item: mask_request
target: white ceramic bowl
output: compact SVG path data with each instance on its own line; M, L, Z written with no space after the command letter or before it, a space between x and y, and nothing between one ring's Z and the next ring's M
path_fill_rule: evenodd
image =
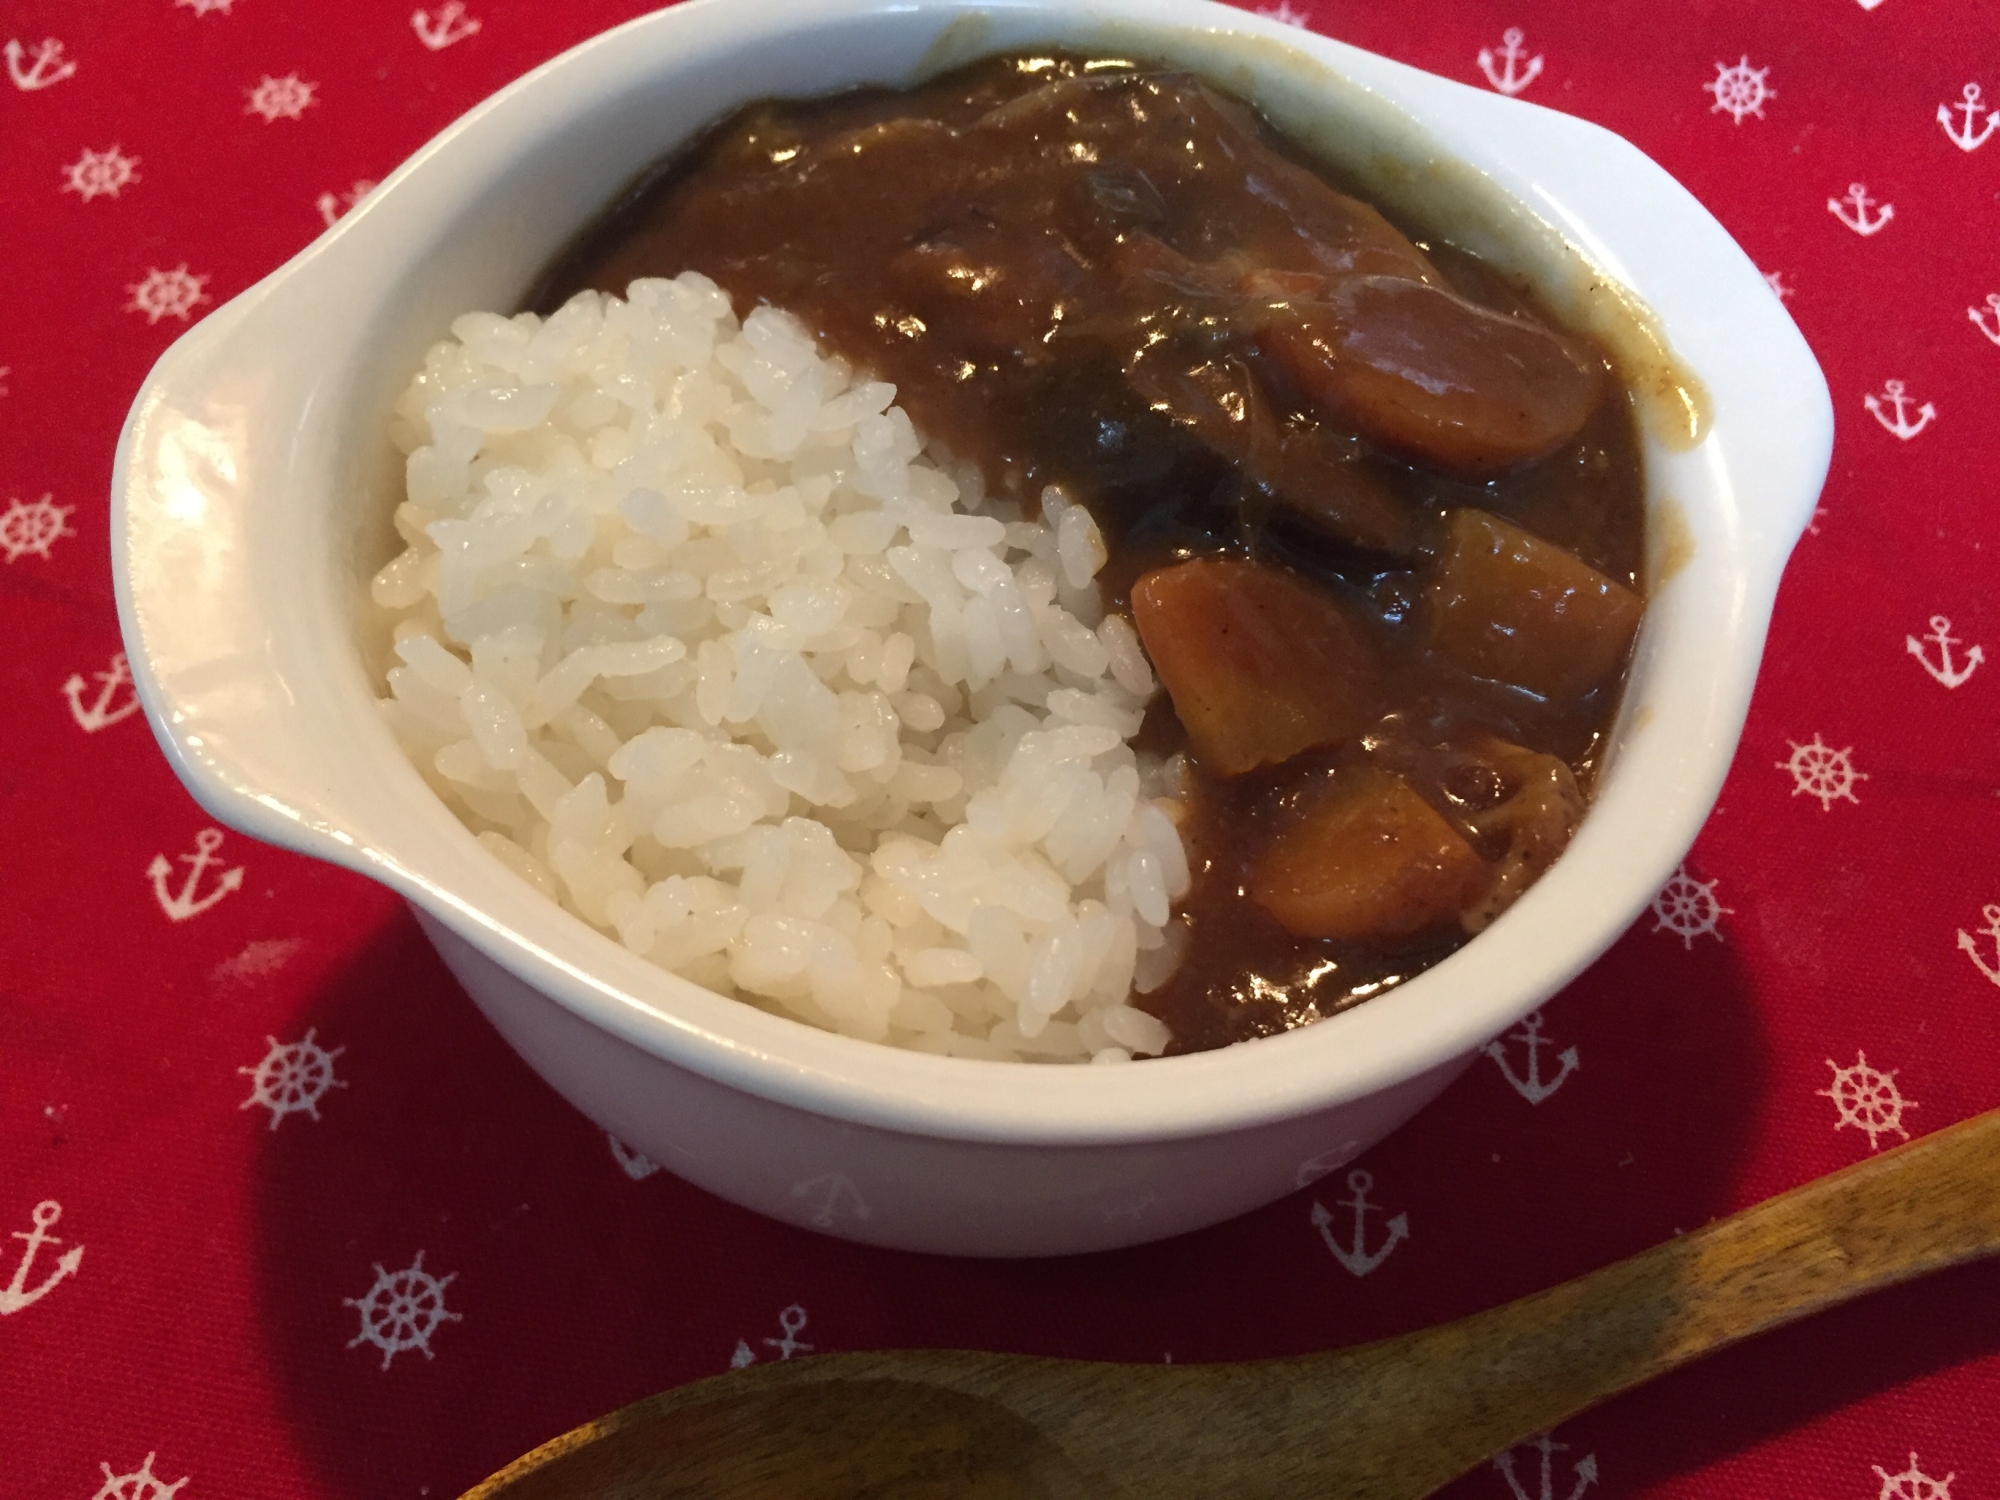
M214 817L248 834L367 873L403 894L472 998L533 1067L604 1128L691 1181L773 1217L884 1245L971 1255L1035 1255L1111 1248L1199 1227L1261 1205L1347 1162L1426 1104L1477 1052L1605 950L1670 876L1712 803L1739 736L1781 567L1811 512L1829 459L1832 414L1818 366L1757 270L1697 202L1635 148L1596 127L1200 0L698 0L601 35L502 90L431 142L316 244L190 331L159 362L134 405L116 457L112 538L120 619L147 716L183 780ZM367 668L364 580L393 550L388 520L401 474L384 418L407 375L460 311L513 306L550 255L644 165L739 102L868 82L899 84L991 49L1058 43L1185 60L1243 94L1472 247L1537 272L1560 304L1620 345L1638 376L1671 394L1681 383L1646 345L1649 326L1706 390L1710 415L1700 439L1648 443L1655 590L1597 802L1557 866L1479 940L1404 987L1308 1029L1219 1051L1110 1069L983 1063L909 1053L814 1031L665 975L541 897L490 857L424 784L383 726ZM1653 315L1632 317L1622 286Z

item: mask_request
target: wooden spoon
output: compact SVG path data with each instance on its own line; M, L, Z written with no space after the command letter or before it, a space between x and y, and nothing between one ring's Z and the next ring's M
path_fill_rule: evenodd
M1451 1323L1370 1345L1289 1359L1202 1366L1123 1365L950 1351L906 1351L823 1356L754 1367L674 1389L622 1409L546 1443L470 1491L463 1500L861 1500L1174 1500L1178 1498L1416 1500L1495 1453L1554 1426L1583 1408L1709 1351L1867 1292L2000 1251L2000 1109L1873 1158L1572 1282Z

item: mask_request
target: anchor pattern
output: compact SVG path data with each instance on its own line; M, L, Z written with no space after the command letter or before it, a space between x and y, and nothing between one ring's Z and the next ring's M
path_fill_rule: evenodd
M1538 1105L1554 1094L1579 1067L1579 1053L1575 1046L1566 1047L1557 1055L1558 1070L1548 1078L1542 1077L1540 1055L1548 1040L1542 1036L1543 1013L1539 1009L1526 1016L1520 1030L1509 1034L1505 1041L1498 1039L1486 1043L1480 1050L1494 1061L1508 1085L1532 1105ZM1517 1075L1510 1062L1506 1041L1521 1043L1525 1051L1525 1072Z
M1948 689L1956 689L1969 681L1984 659L1982 646L1974 644L1955 660L1952 648L1963 643L1950 634L1951 621L1941 614L1930 617L1930 633L1922 638L1905 635L1906 649L1932 678ZM1936 660L1932 660L1930 648L1933 644L1937 647Z
M480 21L467 15L463 0L447 0L435 13L421 9L411 14L410 23L419 41L429 50L440 51L481 31Z
M1869 393L1863 397L1864 407L1886 431L1904 441L1913 439L1925 430L1936 417L1936 409L1931 402L1925 401L1918 405L1915 420L1910 419L1908 409L1914 399L1907 395L1904 382L1898 379L1890 379L1885 382L1882 394Z
M65 55L64 43L54 38L45 38L31 50L18 40L10 38L0 50L4 55L9 76L16 88L24 92L40 91L74 76L77 71L77 63Z
M634 1181L644 1180L660 1171L661 1165L607 1132L606 1138L612 1158L627 1177Z
M88 703L84 701L90 685L81 674L73 674L64 682L62 690L74 721L87 734L97 733L132 716L141 706L135 692L126 655L121 652L113 655L108 670L90 674L97 684L97 690Z
M808 1321L807 1312L801 1304L794 1303L783 1308L778 1316L779 1337L764 1337L761 1342L775 1351L779 1361L789 1360L797 1354L813 1352L814 1345L799 1338ZM758 1356L746 1339L739 1338L730 1360L731 1369L740 1369L757 1362Z
M84 1254L84 1246L75 1244L55 1259L53 1267L36 1282L29 1279L43 1245L57 1245L64 1242L49 1232L62 1216L61 1204L54 1200L44 1200L32 1208L29 1231L13 1231L11 1237L24 1242L7 1285L0 1288L0 1317L14 1315L39 1301L63 1281L77 1274Z
M1988 903L1981 909L1987 925L1973 933L1962 928L1957 931L1957 944L1983 976L1996 987L2000 987L2000 904ZM1984 954L1989 945L1994 955L1993 963L1988 962Z
M1539 54L1527 59L1524 44L1525 35L1521 28L1510 27L1503 30L1501 49L1482 48L1477 55L1478 64L1490 85L1498 91L1509 96L1517 95L1528 87L1542 72L1544 58Z
M1967 307L1967 316L1977 329L1991 342L2000 345L2000 293L1987 293L1984 308Z
M315 205L325 225L330 228L347 212L359 203L377 184L373 180L357 179L345 192L324 191L315 199Z
M1963 88L1961 101L1954 105L1939 104L1935 117L1949 140L1963 151L1970 152L1984 144L2000 123L2000 114L1983 104L1981 85L1969 81ZM1955 124L1954 113L1961 113L1963 118ZM1975 125L1981 115L1985 115L1983 124Z
M1502 1476L1515 1500L1557 1500L1557 1481L1555 1475L1555 1454L1568 1451L1569 1445L1555 1441L1551 1433L1544 1432L1523 1446L1537 1455L1539 1462L1539 1481L1536 1490L1529 1490L1519 1476L1515 1462L1516 1449L1505 1450L1492 1459L1495 1468ZM1599 1479L1596 1456L1592 1452L1575 1461L1571 1467L1570 1483L1561 1500L1578 1500L1589 1487Z
M1805 1129L1767 1133L1788 1142L1882 1151L1963 1107L1984 1085L1994 1057L1980 1028L2000 1012L2000 894L1972 835L1991 806L1972 801L1964 834L1905 835L1894 870L1879 867L1914 780L1967 769L1961 749L1990 739L1992 680L1975 547L1989 518L1976 478L1999 429L1979 380L2000 359L2000 281L1978 271L1985 148L2000 129L1973 52L1933 51L1911 6L1859 0L1841 28L1882 48L1869 99L1841 92L1843 60L1807 34L1838 0L1772 0L1794 23L1782 56L1774 42L1703 12L1670 23L1686 43L1659 77L1580 26L1581 7L1483 11L1446 0L1405 59L1463 76L1467 82L1588 115L1616 95L1613 124L1666 161L1703 154L1697 181L1744 243L1784 269L1763 274L1818 352L1837 395L1841 417L1834 477L1809 529L1826 542L1800 550L1773 641L1754 737L1695 856L1663 888L1611 961L1619 980L1706 985L1722 970L1740 976L1751 1004L1813 1006L1791 964L1809 944L1822 972L1867 988L1879 1006L1899 1005L1896 964L1912 954L1930 966L1922 1004L1951 1023L1854 1035L1796 1027L1775 1038L1777 1101ZM408 141L381 123L396 119L397 91L433 90L440 121L491 82L539 61L556 23L475 0L418 0L424 8L375 18L389 27L348 31L339 9L326 12L310 52L270 51L268 0L147 0L148 25L99 19L88 5L24 10L0 34L8 85L0 90L28 133L0 262L29 305L0 348L0 412L22 419L0 447L0 577L19 689L0 799L0 845L15 833L11 810L77 796L68 766L98 786L162 776L101 585L106 530L102 485L75 472L47 411L76 409L107 451L116 416L79 372L141 367L206 312L351 211ZM68 1140L114 1140L167 1093L191 1139L259 1143L251 1156L301 1175L326 1195L336 1270L306 1266L299 1283L325 1359L350 1340L350 1379L459 1380L461 1334L447 1331L470 1287L491 1287L469 1238L361 1281L372 1216L401 1217L406 1249L425 1242L425 1223L468 1221L491 1206L478 1198L478 1172L437 1190L437 1200L342 1195L338 1174L308 1170L334 1153L359 1153L390 1180L434 1146L417 1134L354 1127L423 1080L320 1010L321 976L367 938L361 923L332 913L323 922L298 893L261 891L277 859L218 829L166 794L145 818L85 801L58 810L74 815L80 835L37 876L53 889L78 891L112 871L103 911L85 902L97 922L135 897L142 868L163 918L89 941L145 956L120 970L120 992L173 1017L177 1035L162 1047L183 1088L154 1091L142 1076L44 1077L34 1038L0 1049L0 1094L45 1133L56 1165L17 1182L12 1205L0 1201L0 1340L20 1398L79 1349L116 1347L140 1296L172 1297L183 1326L220 1339L217 1293L204 1275L147 1265L152 1234L187 1236L217 1188L231 1186L219 1164L176 1163L200 1190L168 1225L115 1216ZM1557 1140L1617 1121L1623 1045L1613 1004L1591 1010L1592 1076L1584 1080L1563 1018L1585 1012L1553 1005L1494 1038L1483 1053L1525 1110L1480 1069L1435 1106L1468 1131L1495 1134L1491 1169L1504 1208L1427 1183L1429 1197L1402 1188L1417 1177L1407 1136L1355 1172L1364 1145L1337 1125L1298 1144L1291 1180L1314 1211L1309 1220L1357 1290L1389 1304L1435 1276L1473 1275L1445 1253L1495 1226L1514 1229L1579 1185L1506 1143L1507 1132ZM819 1254L817 1234L765 1229L701 1195L655 1181L660 1164L612 1137L578 1180L545 1275L591 1274L636 1212L664 1251L646 1271L670 1285L685 1273L674 1235L730 1265L722 1287L751 1311L732 1364L807 1357L809 1324L797 1295L820 1299L866 1274L872 1250ZM197 1500L219 1481L221 1462L181 1448L138 1401L118 1394L84 1431L43 1438L22 1409L3 1469L52 1495L78 1496L98 1474L96 1500ZM1844 1441L1828 1454L1774 1438L1742 1489L1862 1496L1875 1481L1879 1500L1951 1500L1957 1470L1989 1472L2000 1440L1970 1430L1935 1436L1892 1470L1909 1443L1891 1419L1860 1409L1842 1414ZM1622 1460L1581 1426L1520 1444L1470 1480L1489 1500L1589 1500ZM1816 925L1780 903L1779 883L1847 858L1865 838L1872 898L1890 880L1908 881L1921 918L1891 942L1835 895ZM806 1231L881 1233L872 1181L854 1165L805 1178L791 1189L790 1216ZM1326 1287L1294 1201L1226 1231L1254 1243L1260 1235L1282 1252L1273 1257L1277 1310ZM1854 566L1857 546L1903 549L1907 589L1854 604L1833 630L1809 610L1828 569ZM1259 10L1290 27L1313 24L1395 51L1393 31L1374 9L1275 0ZM21 277L65 241L52 225L89 233L96 252L74 288L60 276ZM124 81L152 69L198 107L199 129L168 127L180 105L164 92L137 118ZM1794 134L1837 105L1849 126L1839 151L1785 161ZM1108 1221L1142 1226L1163 1216L1158 1197L1108 1185L1095 1209ZM13 973L0 1006L75 1010L102 1033L100 1015L83 1016L88 994L23 986ZM496 1154L514 1148L516 1096L496 1071L492 1114L481 1121ZM1213 1357L1190 1330L1162 1328L1127 1357ZM501 1319L467 1306L500 1354L530 1360L547 1353L528 1318L511 1347L496 1334ZM690 1343L673 1379L714 1366L731 1345L725 1325ZM1906 252L1947 270L1919 296L1892 263ZM32 932L1 956L78 940L76 931ZM1127 1264L1171 1267L1194 1260L1170 1241ZM1654 1163L1641 1144L1611 1139L1603 1162ZM962 1343L965 1333L941 1310L922 1336ZM1425 1247L1378 1276L1423 1217ZM218 1026L220 1054L191 1054L185 1037ZM557 1196L543 1182L522 1188L546 1217ZM1847 233L1830 235L1816 213L1820 201ZM1846 705L1879 700L1884 712L1850 717ZM1769 862L1745 854L1761 840L1778 845ZM194 918L231 904L219 928ZM1820 726L1806 743L1778 732ZM1489 1171L1484 1149L1471 1153L1478 1172Z
M240 888L244 879L243 867L233 867L221 873L205 894L198 895L206 871L217 862L216 854L224 840L223 834L215 828L205 828L197 834L193 853L176 856L179 861L190 866L177 892L169 890L169 879L175 873L173 864L162 854L156 855L147 869L158 905L173 922L181 922L202 914Z
M1373 1251L1366 1249L1368 1232L1366 1217L1370 1211L1381 1211L1367 1196L1375 1185L1373 1175L1363 1169L1348 1173L1346 1183L1353 1197L1336 1201L1336 1206L1352 1210L1350 1240L1342 1244L1334 1231L1335 1216L1315 1199L1310 1212L1310 1219L1333 1258L1355 1277L1363 1277L1378 1269L1410 1234L1407 1215L1400 1212L1387 1221L1385 1236Z
M1844 225L1862 237L1873 237L1894 218L1894 205L1886 202L1879 203L1869 195L1864 184L1857 182L1850 184L1846 197L1827 199L1827 210Z

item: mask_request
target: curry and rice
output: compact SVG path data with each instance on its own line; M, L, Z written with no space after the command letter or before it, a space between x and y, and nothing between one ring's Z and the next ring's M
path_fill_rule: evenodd
M665 968L751 1003L847 1034L956 1056L1109 1062L1215 1046L1307 1023L1392 986L1464 944L1555 860L1583 812L1641 611L1642 482L1630 405L1596 346L1550 326L1526 291L1460 251L1410 240L1225 96L1187 74L1065 55L991 59L905 94L879 90L745 109L638 186L552 268L528 313L461 317L395 407L409 490L396 522L409 549L375 578L374 599L398 616L386 711L417 764L488 849L548 895Z

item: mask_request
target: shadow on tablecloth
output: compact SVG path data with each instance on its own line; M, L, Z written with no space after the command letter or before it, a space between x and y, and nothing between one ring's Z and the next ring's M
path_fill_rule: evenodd
M860 1248L768 1222L615 1153L604 1135L540 1082L482 1020L400 909L325 980L302 1014L342 1083L319 1098L320 1122L270 1131L255 1176L260 1289L273 1386L301 1453L333 1496L453 1495L529 1447L580 1421L656 1390L726 1369L735 1357L779 1358L785 1340L825 1350L922 1345L979 1347L1139 1361L1266 1357L1362 1341L1460 1315L1584 1271L1738 1206L1735 1183L1752 1150L1767 1052L1754 1004L1720 944L1664 977L1654 948L1635 931L1543 1015L1543 1078L1575 1047L1574 1076L1531 1104L1518 1033L1502 1061L1485 1057L1431 1109L1365 1159L1379 1203L1410 1221L1410 1238L1363 1279L1330 1256L1311 1210L1346 1195L1341 1173L1237 1222L1152 1247L1056 1262L961 1262ZM1770 1389L1785 1350L1814 1349L1811 1391L1752 1402L1720 1400L1699 1372L1571 1425L1587 1441L1627 1424L1677 1433L1670 1444L1643 1438L1620 1466L1657 1478L1795 1424L1836 1404L2000 1344L1994 1316L1964 1320L1942 1345L1874 1347L1846 1373L1827 1372L1822 1330L1781 1335L1712 1368ZM1494 1500L1491 1472L1454 1488Z

